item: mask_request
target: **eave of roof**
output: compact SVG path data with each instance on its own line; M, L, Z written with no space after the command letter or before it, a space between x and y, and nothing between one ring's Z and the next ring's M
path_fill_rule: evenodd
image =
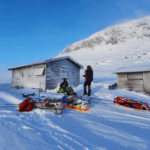
M63 57L51 58L47 60L37 62L28 64L26 65L19 66L7 69L9 70L13 70L16 69L23 68L31 66L43 64L47 64L47 63L60 60L64 59L68 59L74 63L78 66L81 68L79 69L83 69L84 67L73 59L69 56L65 56Z
M118 68L114 73L114 74L125 73L130 73L143 72L150 72L150 65L146 65L148 66L138 66L128 67Z

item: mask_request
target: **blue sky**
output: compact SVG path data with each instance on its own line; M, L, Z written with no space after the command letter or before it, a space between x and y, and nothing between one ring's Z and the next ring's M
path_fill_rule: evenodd
M57 55L66 47L80 40L88 37L92 34L101 30L109 26L115 25L115 24L145 16L150 15L150 1L148 0L94 0L0 0L0 71L6 71L7 68L21 65L34 62L39 61L53 57Z

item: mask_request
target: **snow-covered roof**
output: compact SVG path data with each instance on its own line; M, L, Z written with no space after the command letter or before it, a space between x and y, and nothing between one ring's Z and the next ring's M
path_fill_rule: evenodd
M64 59L68 59L74 63L82 69L84 68L82 65L77 62L72 58L69 56L64 56L64 57L50 58L50 59L37 62L28 64L26 65L19 66L7 69L10 70L12 70L26 67L35 65L46 64L50 62L56 61Z
M126 67L118 68L114 73L118 74L116 73L122 73L135 72L150 72L150 65L146 66L140 66Z

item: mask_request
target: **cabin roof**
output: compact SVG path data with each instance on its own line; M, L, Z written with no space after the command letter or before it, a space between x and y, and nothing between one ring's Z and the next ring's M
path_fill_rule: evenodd
M82 65L77 62L72 58L69 56L65 56L63 57L51 58L49 59L37 62L24 65L11 68L7 69L9 70L12 70L26 67L37 65L43 64L47 64L47 63L56 61L66 59L68 59L78 66L82 69L84 68Z
M128 73L133 72L131 73L140 72L150 72L150 65L146 65L148 66L140 66L126 67L119 68L114 72L115 74L122 73Z

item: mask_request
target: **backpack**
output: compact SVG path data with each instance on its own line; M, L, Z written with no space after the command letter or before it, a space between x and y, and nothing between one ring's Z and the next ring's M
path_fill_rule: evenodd
M28 111L32 111L32 110L34 107L34 103L32 99L31 98L27 98L27 99L23 101L23 102L19 104L19 112Z

